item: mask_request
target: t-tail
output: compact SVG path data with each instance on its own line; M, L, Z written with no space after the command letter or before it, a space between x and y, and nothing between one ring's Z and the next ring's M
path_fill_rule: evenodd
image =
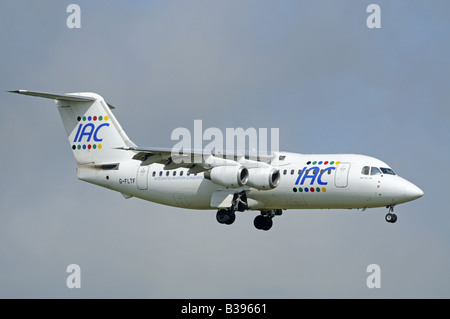
M57 107L64 125L69 141L72 150L78 166L89 164L107 164L120 162L122 160L130 159L130 154L117 148L132 147L137 147L128 137L111 111L113 107L106 103L100 95L93 93L82 93L54 94L21 90L9 91L9 92L56 100Z

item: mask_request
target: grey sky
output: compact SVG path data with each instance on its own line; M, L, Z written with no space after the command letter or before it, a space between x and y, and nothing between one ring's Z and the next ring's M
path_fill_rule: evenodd
M450 298L450 246L448 201L450 117L449 107L450 5L449 1L240 1L8 1L0 1L0 136L2 170L0 200L0 298L96 297L179 298L411 298ZM125 200L120 194L76 180L75 162L53 101L4 93L14 89L66 92L89 91L99 93L116 108L114 113L131 139L140 146L171 147L170 132L177 127L193 128L195 118L203 120L203 127L280 128L280 149L303 153L356 153L374 156L388 163L400 175L419 186L426 194L419 200L396 207L397 224L385 223L386 208L365 211L291 210L274 219L274 226L268 233L253 229L254 212L239 213L235 223L228 227L216 223L214 211L196 211L171 208L136 199ZM81 266L82 289L66 288L66 266L73 263ZM366 28L366 6L373 2L380 5L382 29ZM81 29L66 28L66 7L72 2L81 6ZM381 265L381 289L366 288L366 267L373 263Z

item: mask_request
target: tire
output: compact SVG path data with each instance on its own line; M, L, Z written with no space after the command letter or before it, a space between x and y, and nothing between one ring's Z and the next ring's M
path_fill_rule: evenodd
M221 209L217 211L216 217L217 221L221 224L222 224L226 223L229 219L229 217L226 210L222 209Z
M255 217L254 221L254 225L256 229L261 230L263 229L264 221L265 217L261 215L259 215Z
M389 213L385 216L385 219L387 222L392 223L393 217L393 215Z
M235 213L230 211L226 213L226 219L228 219L224 222L226 225L230 225L235 221L236 217Z
M396 214L392 214L392 218L391 223L395 223L397 221L397 217Z
M262 230L267 231L271 229L273 225L273 221L272 219L268 217L264 217L265 220L264 223Z

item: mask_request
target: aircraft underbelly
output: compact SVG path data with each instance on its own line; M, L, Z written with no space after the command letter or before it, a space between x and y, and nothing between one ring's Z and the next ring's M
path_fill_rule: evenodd
M176 181L169 181L149 182L149 188L143 198L150 201L171 206L194 209L210 209L210 203L212 194L215 190L200 181Z

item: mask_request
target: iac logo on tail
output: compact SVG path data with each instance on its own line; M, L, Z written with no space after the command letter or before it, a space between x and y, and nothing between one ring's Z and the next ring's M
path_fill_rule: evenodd
M86 116L78 116L77 118L78 122L82 122L78 126L76 134L74 138L73 143L80 143L87 142L85 143L94 142L102 142L104 139L99 137L99 131L104 127L109 127L110 124L104 121L108 121L108 116ZM74 144L71 149L98 149L102 148L101 144ZM84 123L87 121L89 123Z

